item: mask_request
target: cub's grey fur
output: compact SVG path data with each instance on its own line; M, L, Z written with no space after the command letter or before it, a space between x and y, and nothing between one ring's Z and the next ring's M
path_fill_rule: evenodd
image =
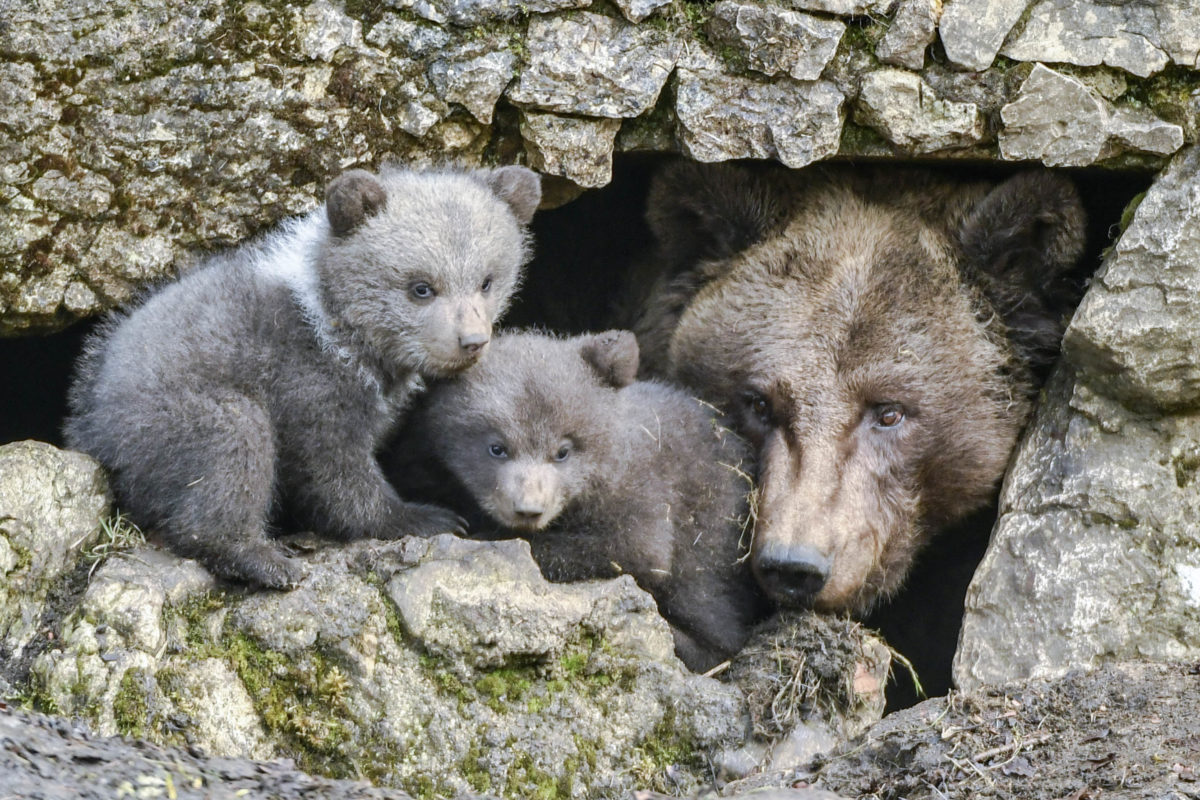
M349 171L329 185L325 206L263 238L212 260L156 293L128 315L114 317L92 338L78 367L65 434L70 445L94 456L110 470L119 502L140 525L152 527L181 555L198 558L216 574L268 587L283 588L298 581L302 570L267 538L272 512L284 511L326 535L345 539L429 534L461 528L461 520L443 508L404 502L384 479L374 452L425 378L453 374L476 362L489 341L493 321L504 311L528 254L526 226L541 198L538 176L522 167L483 172Z
M527 332L498 336L486 358L459 377L433 386L416 421L437 456L485 513L512 534L525 537L548 580L571 581L629 573L655 597L665 618L673 625L678 655L693 669L706 669L740 649L750 625L764 614L764 602L743 559L742 538L749 489L747 444L720 425L712 410L679 389L657 382L633 382L639 361L636 340L630 331L614 331L564 340Z

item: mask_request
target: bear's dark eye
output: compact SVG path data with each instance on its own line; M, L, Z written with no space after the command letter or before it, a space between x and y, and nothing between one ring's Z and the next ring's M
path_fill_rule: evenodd
M423 282L419 282L412 285L409 290L411 295L415 298L422 300L432 298L436 293L434 289L427 283Z
M903 407L897 404L883 404L875 407L875 427L880 428L888 429L897 427L905 420L906 416Z
M481 285L481 292L485 294L489 292L492 286L493 280L492 276L488 275L485 279Z
M501 444L491 444L488 449L489 454L493 457L502 459L508 457L508 452L505 446Z
M564 444L559 448L554 457L555 462L562 462L568 459L572 449L570 444Z
M753 391L748 391L743 394L742 399L744 406L754 420L764 426L769 426L772 421L772 412L769 400L763 394Z

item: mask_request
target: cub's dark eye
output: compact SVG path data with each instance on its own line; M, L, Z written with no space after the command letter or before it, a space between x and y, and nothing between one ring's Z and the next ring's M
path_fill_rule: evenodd
M874 427L884 429L889 429L897 427L906 419L906 414L902 406L895 404L884 404L876 407L874 411L875 415Z
M491 444L487 450L492 457L502 459L508 457L508 452L505 446L501 444Z
M765 426L770 426L772 419L772 412L770 404L767 398L759 392L749 391L742 394L742 401L746 410L747 410L755 421Z
M572 447L568 444L564 444L559 448L554 457L555 462L562 462L568 459L571 453Z
M409 291L414 298L421 299L428 299L434 297L436 293L434 289L427 283L423 282L419 282L411 286Z
M480 287L481 292L485 294L489 292L492 287L493 281L492 276L488 276L483 282Z

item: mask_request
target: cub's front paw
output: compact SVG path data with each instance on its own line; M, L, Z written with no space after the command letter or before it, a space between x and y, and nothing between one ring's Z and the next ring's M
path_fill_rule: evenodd
M305 575L303 564L298 560L285 556L274 544L265 543L242 548L231 558L224 561L216 571L224 577L247 584L253 587L288 591L295 588Z
M452 533L460 536L466 534L467 522L454 512L436 505L412 503L406 503L397 518L396 525L385 534L385 538L399 538L405 536L429 537L441 533Z

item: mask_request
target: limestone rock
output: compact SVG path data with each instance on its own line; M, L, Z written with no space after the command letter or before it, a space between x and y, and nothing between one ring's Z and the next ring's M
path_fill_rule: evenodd
M1060 674L1118 658L1193 659L1200 657L1200 497L1196 487L1200 463L1200 373L1194 356L1200 346L1195 324L1200 283L1200 152L1194 146L1177 157L1144 197L1074 316L1064 342L1066 361L1050 386L1006 480L991 546L974 576L955 665L955 679L960 687Z
M1039 64L1033 69L1021 87L1016 99L1002 109L1003 128L999 135L1000 150L1004 158L1012 160L1040 160L1048 166L1085 166L1124 150L1137 150L1165 155L1173 152L1183 145L1183 132L1180 127L1161 120L1146 112L1123 108L1117 109L1080 81Z
M881 69L864 77L855 112L855 121L873 128L898 147L916 153L923 153L964 147L982 142L985 133L984 121L976 106L968 103L955 103L938 98L934 90L915 73L894 69Z
M964 622L954 664L955 684L964 689L1037 677L1055 677L1115 660L1194 660L1200 657L1200 555L1200 496L1195 478L1200 462L1200 419L1193 414L1152 418L1131 411L1089 388L1085 371L1076 379L1067 368L1058 371L1007 477L1000 503L1000 515L987 552L968 590Z
M187 267L203 252L235 243L315 204L326 181L348 166L376 166L386 158L415 164L452 161L468 166L479 164L489 139L478 121L453 114L427 77L428 62L469 42L484 50L498 37L507 49L507 34L480 38L451 28L446 41L414 22L412 30L395 20L367 36L387 53L364 41L361 20L329 0L289 5L234 4L205 0L180 5L163 0L96 2L35 1L4 4L0 33L0 335L52 330L130 299L145 285ZM447 62L444 72L467 79L471 95L454 95L474 113L485 117L494 56L477 63Z
M39 632L44 603L59 581L79 563L82 552L93 545L100 535L100 524L110 508L107 484L100 466L84 454L59 450L45 443L26 441L0 446L0 660L15 661Z
M793 8L843 16L885 15L894 4L896 0L788 0L788 4Z
M953 158L965 152L954 135L939 150L924 107L913 119L877 123L901 140L917 131L912 145L890 145L856 125L842 138L843 97L857 100L862 84L879 89L879 60L914 69L942 102L973 104L989 129L970 155L991 159L991 136L998 130L1004 159L1084 165L1108 159L1150 164L1200 135L1200 90L1189 84L1200 47L1195 4L1174 0L1152 4L1031 0L949 0L940 31L951 63L925 58L940 0L725 0L715 6L667 6L660 0L619 0L620 11L584 12L590 0L387 0L381 5L316 0L285 4L150 0L0 0L0 330L0 336L51 331L131 300L146 284L168 279L201 259L314 207L328 181L347 167L377 168L385 161L472 166L531 155L552 172L592 185L605 179L608 126L586 119L639 119L618 132L617 149L678 153L708 160L773 158L795 167L833 155L894 155L897 150ZM1113 64L1144 75L1157 61L1140 66L1124 56L1140 35L1180 69L1128 87L1112 67L1074 68L1064 86L1034 96L1016 86L1029 68L961 72L987 65L1025 6L1032 4L1008 43L1038 57ZM549 131L527 121L546 113L585 120ZM522 113L493 114L503 93Z
M443 100L461 104L481 123L490 123L495 105L514 76L516 57L507 47L507 42L478 43L470 42L456 49L444 52L429 68L429 78L436 92Z
M882 62L918 71L924 66L926 49L935 39L942 8L942 0L901 0L889 28L876 47L875 54Z
M531 166L541 172L565 178L582 187L598 187L608 184L611 178L614 142L621 125L621 120L569 117L523 110L521 118L520 128Z
M361 47L362 41L361 23L347 16L345 12L324 0L317 0L300 12L296 29L299 39L299 48L301 53L308 58L321 61L331 61L339 49Z
M940 21L939 32L948 59L954 64L963 68L978 71L990 67L1006 38L1025 10L1029 0L946 0Z
M436 54L449 45L454 39L453 35L442 26L432 23L409 20L392 13L385 13L371 29L365 40L371 44L383 48L391 47L404 55L414 58L422 58Z
M1003 48L1002 54L1018 60L1065 63L1086 66L1105 64L1144 77L1157 73L1171 62L1195 68L1200 50L1200 7L1187 0L1172 0L1151 4L1098 2L1094 0L1039 0L1031 6L1026 24Z
M289 760L255 760L206 755L194 747L165 747L126 737L97 737L81 722L20 711L10 705L0 705L0 738L7 744L0 752L0 783L13 798L105 798L131 796L151 798L166 797L176 800L211 800L218 797L248 800L412 800L412 795L361 780L331 779L297 769ZM724 795L749 800L839 800L839 796L824 790L783 787ZM582 797L578 783L565 786L542 784L540 797L560 790L563 797ZM456 796L463 800L496 798L504 786L483 793L471 792ZM639 797L668 797L661 792L637 792Z
M652 107L675 64L679 46L673 35L658 28L630 25L613 18L591 13L581 12L563 16L534 18L530 23L526 41L529 51L528 61L517 82L508 90L508 98L517 104L553 112L615 118L637 116Z
M677 71L675 90L681 145L685 154L697 160L708 162L739 158L775 158L787 166L797 168L835 154L838 150L844 117L842 107L845 97L832 83L823 80L803 82L784 77L765 82L728 74L716 58L703 53L696 53L681 62Z
M650 16L656 11L671 6L671 0L616 0L617 5L625 17L632 22L639 22Z
M798 12L736 0L722 0L712 7L707 31L713 40L736 48L745 59L748 67L772 77L781 71L798 80L814 80L818 78L836 51L845 29L845 22L822 19Z
M1183 129L1178 125L1164 121L1147 110L1124 107L1119 107L1114 109L1109 121L1108 132L1109 136L1108 141L1109 149L1115 149L1164 155L1172 155L1183 146L1185 138Z
M591 0L388 0L388 4L400 8L411 9L420 16L440 25L449 22L459 26L468 27L478 26L494 20L511 19L521 14L544 14L561 10L586 7L591 4Z
M687 672L673 654L673 638L651 599L629 579L555 586L543 580L524 542L470 542L446 535L428 540L363 542L312 553L306 578L293 592L221 593L194 563L148 549L103 564L78 607L63 623L57 649L43 653L33 664L42 701L88 720L100 734L125 733L164 743L189 742L214 755L260 758L292 757L302 767L333 776L354 775L414 792L431 784L448 796L487 792L526 797L540 786L574 786L611 793L669 784L693 791L708 780L700 754L738 743L744 736L743 702L738 689Z
M1135 407L1178 410L1195 408L1200 402L1200 330L1195 322L1200 316L1200 150L1194 146L1177 155L1166 172L1155 183L1138 206L1129 225L1109 255L1071 322L1064 340L1064 350L1092 385Z

